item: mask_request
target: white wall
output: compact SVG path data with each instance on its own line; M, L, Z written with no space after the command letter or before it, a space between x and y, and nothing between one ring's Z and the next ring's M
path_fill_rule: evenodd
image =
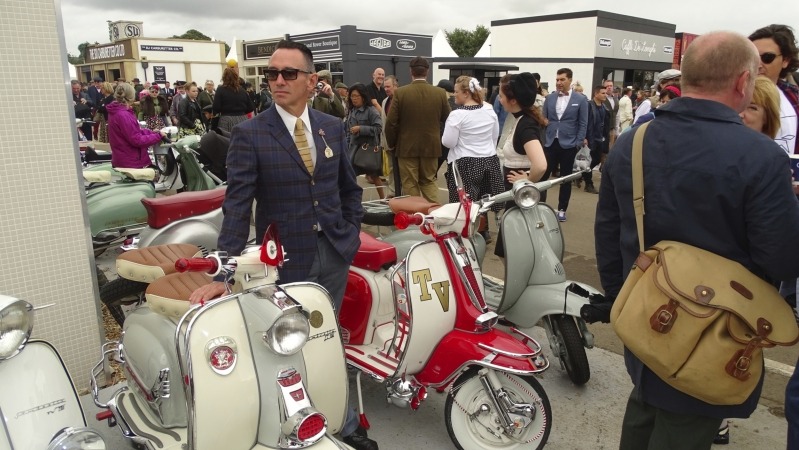
M593 64L589 63L584 63L580 64L574 63L513 63L519 66L519 72L537 72L541 77L541 83L548 83L548 91L551 92L555 90L556 71L564 67L573 70L573 83L578 81L582 84L586 91L590 91L592 87L591 85L593 76Z
M78 159L77 139L59 0L12 0L3 2L3 12L0 16L0 93L3 120L0 124L2 158L0 167L0 293L23 299L36 306L55 305L36 312L33 336L49 340L59 349L78 389L88 386L90 368L100 359L101 326L98 316L97 291L83 184ZM37 89L18 89L20 72L24 66L26 82ZM30 134L31 124L47 124L34 128Z
M530 57L553 58L594 58L597 17L589 17L547 22L537 22L509 25L491 26L491 57Z

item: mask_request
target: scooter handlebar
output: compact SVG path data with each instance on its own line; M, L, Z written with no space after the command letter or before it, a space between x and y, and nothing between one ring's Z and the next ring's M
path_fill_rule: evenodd
M417 213L410 215L403 211L399 211L401 212L396 213L394 219L394 223L396 228L402 230L407 228L412 225L421 225L424 221L424 216Z
M197 258L180 258L175 263L175 267L178 272L204 272L209 274L213 274L217 272L219 267L219 263L217 259Z

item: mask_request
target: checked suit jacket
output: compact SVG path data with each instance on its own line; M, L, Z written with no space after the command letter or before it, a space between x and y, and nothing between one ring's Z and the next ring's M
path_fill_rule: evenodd
M314 139L317 155L313 175L309 174L303 163L293 138L293 130L289 131L274 106L233 128L227 159L227 175L228 185L223 207L224 217L218 247L232 255L240 255L248 238L253 199L257 201L255 214L256 238L259 244L267 228L272 222L278 224L278 236L285 250L286 261L279 273L281 283L304 281L307 277L317 252L318 224L338 253L347 261L351 263L360 244L359 232L363 211L361 206L362 190L357 184L354 172L347 158L344 128L340 119L311 109L308 110L312 130L306 137ZM325 156L326 145L332 149L332 157ZM319 131L324 131L324 141Z

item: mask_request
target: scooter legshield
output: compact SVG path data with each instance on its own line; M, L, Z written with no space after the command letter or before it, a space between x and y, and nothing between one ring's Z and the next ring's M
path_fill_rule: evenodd
M89 213L90 225L92 236L97 236L99 232L115 230L119 228L145 224L147 220L147 213L141 202L141 198L155 198L155 190L150 182L119 182L91 189L87 193L87 205Z
M0 408L4 430L0 430L0 449L45 449L56 433L67 427L84 427L86 424L76 391L65 366L59 355L52 345L44 341L30 340L20 353L8 360L0 361Z

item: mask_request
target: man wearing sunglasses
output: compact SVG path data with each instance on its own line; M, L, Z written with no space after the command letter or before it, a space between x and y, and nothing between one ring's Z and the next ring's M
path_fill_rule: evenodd
M227 160L227 190L223 204L224 218L218 244L218 249L237 256L244 248L249 236L253 200L257 200L255 213L256 235L259 242L270 224L277 224L282 245L290 256L280 271L280 283L307 281L317 282L326 288L332 297L336 311L340 311L350 265L360 244L359 232L363 211L361 204L362 192L347 156L344 129L340 119L308 107L308 99L316 87L318 80L311 51L303 44L282 39L278 44L264 73L272 93L274 106L251 119L241 123L232 130ZM358 414L350 408L340 433L345 443L358 450L378 450L377 444L366 436L366 431L358 425ZM193 303L209 300L225 293L223 282L217 281L196 290L189 299Z
M797 137L799 130L799 89L790 74L799 69L799 58L796 41L792 29L785 25L773 24L756 30L749 37L760 53L760 61L759 74L767 77L776 84L780 93L780 104L781 126L774 140L789 154L799 153L799 141Z

